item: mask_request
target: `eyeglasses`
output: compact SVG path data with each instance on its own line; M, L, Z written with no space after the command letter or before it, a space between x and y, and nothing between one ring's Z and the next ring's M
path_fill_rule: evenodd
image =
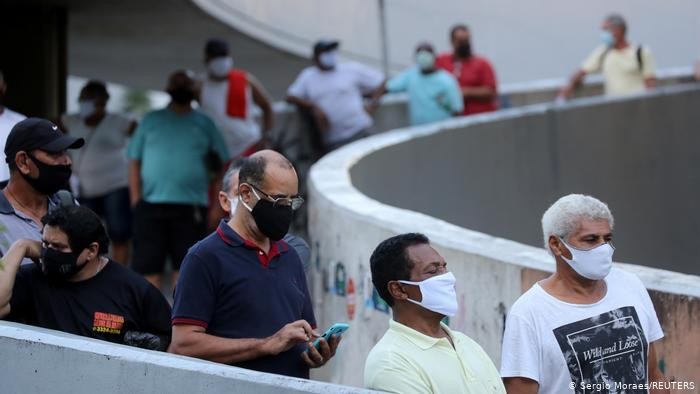
M299 209L303 204L304 200L301 196L289 197L274 197L265 192L256 186L251 184L249 184L253 190L253 192L258 199L261 197L257 194L256 190L263 194L267 199L273 203L273 206L279 206L290 207L294 211Z

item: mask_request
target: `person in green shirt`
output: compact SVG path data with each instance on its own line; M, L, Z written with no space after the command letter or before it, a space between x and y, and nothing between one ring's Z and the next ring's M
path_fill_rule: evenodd
M382 299L392 308L393 318L389 323L389 329L370 352L365 363L364 380L366 388L389 392L406 394L444 393L505 394L505 389L495 366L483 349L474 340L459 332L450 330L442 321L447 316L454 316L458 308L455 286L455 277L447 268L447 263L430 244L428 238L421 234L409 233L395 236L380 243L370 257L372 281Z
M194 95L194 83L191 73L184 71L177 71L170 76L167 88L172 100L167 107L147 114L139 125L128 147L130 200L134 209L134 247L132 268L160 289L165 259L169 256L174 266L173 286L176 282L179 266L188 249L205 235L208 199L207 191L213 175L221 172L222 165L229 157L225 142L211 119L191 106Z

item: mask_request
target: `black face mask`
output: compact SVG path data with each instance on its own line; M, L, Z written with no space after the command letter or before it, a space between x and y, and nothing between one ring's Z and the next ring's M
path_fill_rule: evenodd
M472 54L471 45L469 41L460 41L455 49L456 54L461 58L467 58L471 56Z
M85 264L78 266L77 260L78 260L80 253L70 252L61 252L51 248L42 248L41 259L42 263L41 266L43 274L52 279L61 280L65 280L73 276L82 270L87 264Z
M32 178L27 174L21 173L27 183L38 192L44 195L51 195L62 189L68 189L69 187L68 182L72 172L70 165L51 165L44 163L29 154L28 156L35 164L39 170L39 174L37 178Z
M290 206L279 205L275 206L273 202L265 199L260 199L252 210L251 213L255 221L258 228L262 234L274 241L281 240L287 233L292 220L293 212Z
M190 104L194 98L194 94L192 90L185 87L178 87L169 92L169 93L173 102L177 104L184 105Z

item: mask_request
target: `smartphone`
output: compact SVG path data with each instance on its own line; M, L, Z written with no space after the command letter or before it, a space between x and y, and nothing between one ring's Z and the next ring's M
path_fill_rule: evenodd
M333 334L339 336L349 329L349 324L343 323L335 323L323 333L323 335L315 340L313 344L316 349L319 350L320 340L322 338L328 342Z

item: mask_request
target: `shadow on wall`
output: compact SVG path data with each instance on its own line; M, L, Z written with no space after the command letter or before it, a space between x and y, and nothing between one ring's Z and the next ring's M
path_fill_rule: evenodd
M700 129L700 85L664 88L651 94L621 99L584 99L560 107L537 105L455 120L429 126L397 130L357 142L324 157L311 170L309 186L309 232L316 249L312 273L315 308L321 328L337 322L348 322L352 325L335 360L314 376L337 383L361 385L364 361L370 349L385 332L390 317L385 308L375 300L373 287L367 282L369 254L380 241L396 234L412 231L424 232L449 264L457 279L459 309L450 326L473 337L499 365L505 315L515 300L536 281L554 270L554 264L542 247L539 218L549 204L562 195L574 191L590 193L609 203L617 219L617 260L693 272L692 235L698 234L699 212L692 206L699 196L700 180L692 165L700 159L698 137L692 131ZM700 380L700 277L660 269L619 263L620 267L639 276L650 291L666 336L659 350L660 367L679 382Z
M542 243L540 221L542 213L560 196L573 192L591 194L608 203L616 218L615 239L617 260L696 275L700 274L696 251L697 235L700 230L700 210L696 208L700 197L700 172L696 170L700 157L700 89L687 89L635 98L580 103L484 122L395 145L367 156L352 169L353 184L368 196L391 205L424 213L460 226L539 247Z

